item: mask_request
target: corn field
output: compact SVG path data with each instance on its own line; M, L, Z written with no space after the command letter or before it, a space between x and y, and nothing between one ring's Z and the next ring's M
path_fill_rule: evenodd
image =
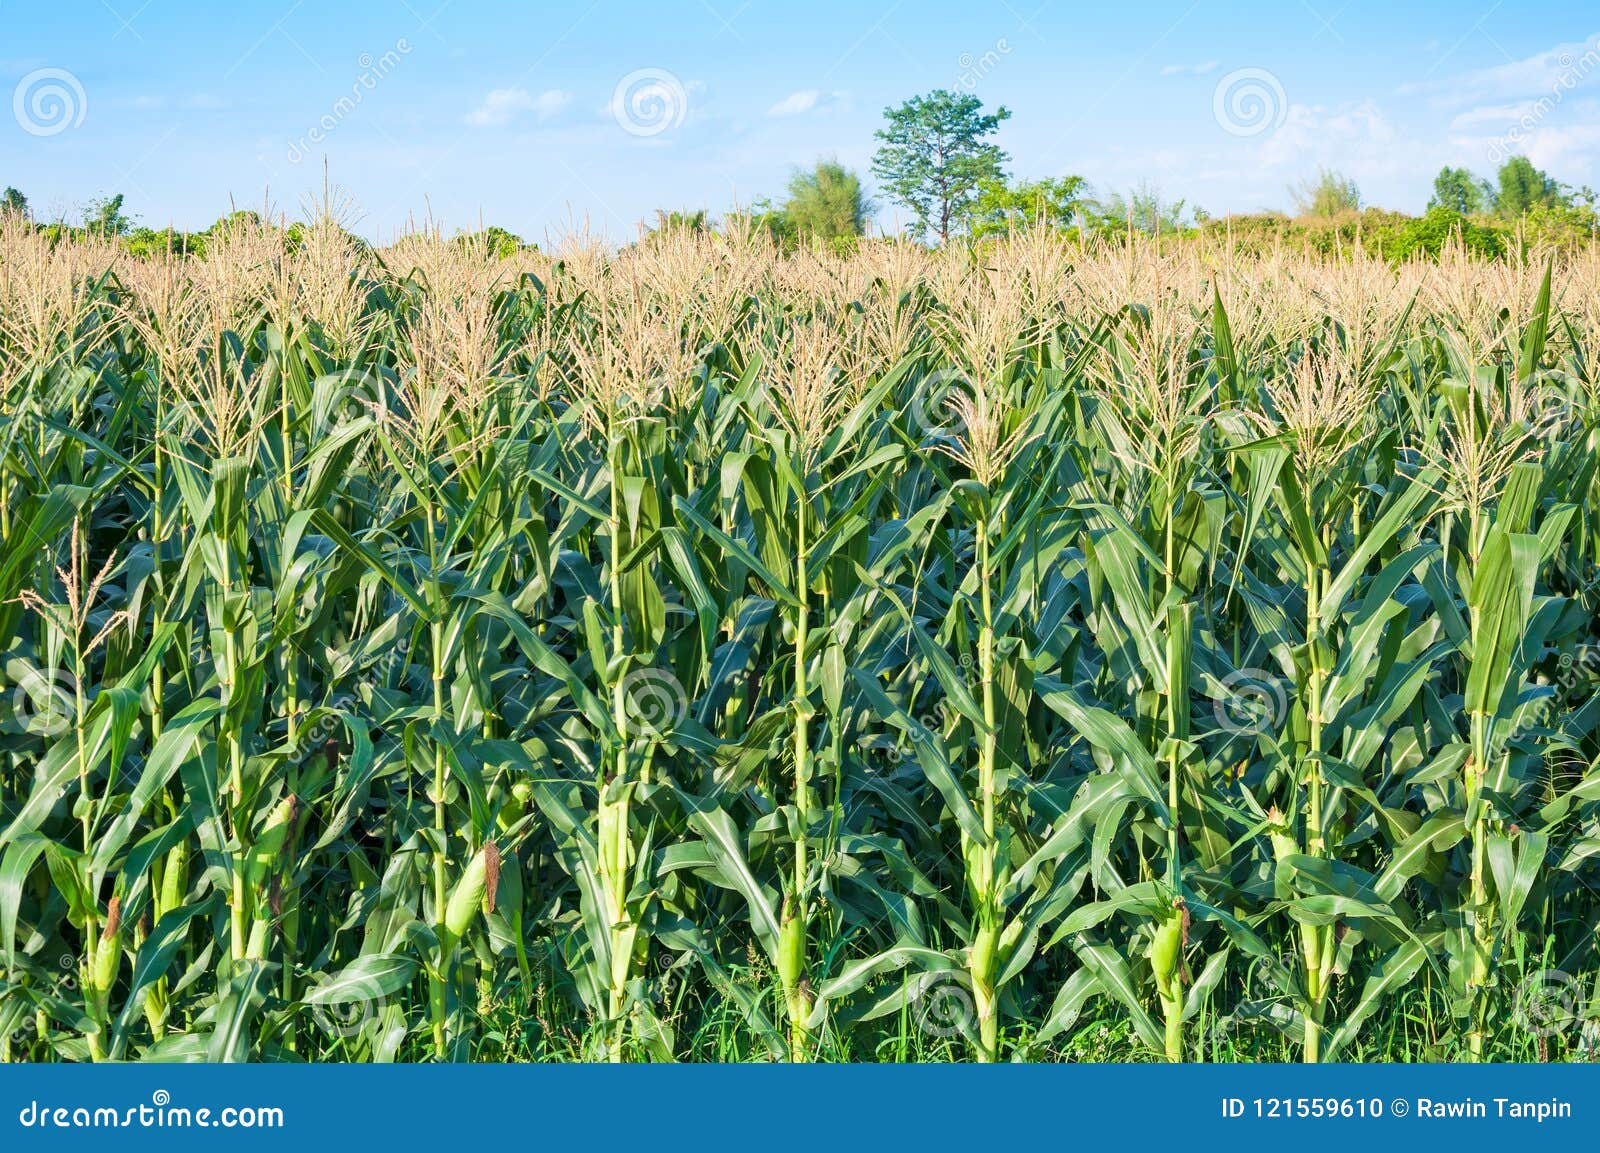
M1030 231L973 251L869 240L850 255L778 254L756 233L660 232L619 250L584 237L506 258L423 228L377 250L351 238L328 213L287 231L240 218L196 257L139 258L95 241L54 242L12 217L0 234L0 1037L6 1060L754 1060L1349 1059L1446 1053L1468 1060L1581 1055L1598 954L1599 732L1600 253L1387 265L1356 250L1323 261L1150 240L1088 248Z

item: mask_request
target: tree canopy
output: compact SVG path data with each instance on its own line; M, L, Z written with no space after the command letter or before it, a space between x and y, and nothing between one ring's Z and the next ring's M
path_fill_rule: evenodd
M134 226L134 218L123 212L124 194L118 193L110 196L93 199L84 208L84 226L88 231L104 236L119 236L127 234Z
M788 200L780 210L784 230L798 238L812 238L831 243L862 235L876 205L865 195L859 175L833 159L819 160L811 170L797 170L788 184Z
M1326 218L1361 210L1361 198L1359 189L1355 181L1334 170L1320 167L1316 175L1290 187L1290 194L1299 215Z
M1166 201L1156 187L1146 182L1142 182L1125 194L1114 191L1093 203L1094 226L1102 233L1121 234L1127 232L1154 234L1175 231L1185 226L1185 200Z
M1498 172L1497 206L1503 215L1515 217L1539 208L1554 208L1564 203L1561 185L1546 173L1535 167L1527 157L1519 155L1509 158Z
M1020 181L1013 185L998 177L986 178L979 183L977 200L974 206L972 232L975 237L1001 234L1037 223L1045 223L1058 227L1070 226L1087 204L1088 182L1079 175L1069 175L1059 178L1047 178L1035 181Z
M1462 216L1477 215L1494 209L1495 193L1493 187L1464 167L1445 166L1435 178L1433 195L1428 202L1428 209L1443 208Z
M874 134L881 144L872 162L872 173L894 200L916 214L911 230L920 238L932 233L942 244L970 227L983 181L1004 181L1009 155L989 139L1011 114L1004 106L986 114L977 96L938 89L885 110L886 126Z

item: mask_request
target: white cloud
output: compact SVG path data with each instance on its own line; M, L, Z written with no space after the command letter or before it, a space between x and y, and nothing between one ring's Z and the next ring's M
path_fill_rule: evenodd
M1521 149L1536 166L1550 170L1553 175L1560 176L1571 172L1573 181L1581 179L1582 174L1592 171L1600 160L1600 124L1589 123L1560 127L1547 127L1537 130Z
M569 92L558 90L547 90L534 100L534 110L541 119L551 117L572 102L574 96Z
M1400 94L1422 97L1431 108L1449 110L1450 145L1459 161L1493 170L1510 155L1522 153L1560 179L1578 183L1587 182L1600 158L1600 129L1595 120L1600 111L1600 36L1591 36L1588 40L1558 45L1523 59L1434 82L1406 85Z
M1075 170L1094 173L1097 189L1127 188L1142 178L1157 180L1174 199L1180 196L1214 211L1247 211L1263 205L1288 208L1288 189L1323 165L1355 180L1366 204L1421 212L1434 175L1443 165L1461 165L1490 178L1509 153L1521 152L1557 179L1573 185L1595 184L1600 168L1600 41L1558 46L1505 65L1456 76L1441 65L1430 78L1390 94L1353 90L1345 100L1274 104L1268 109L1273 127L1234 139L1206 133L1168 154L1149 145L1137 149L1110 148L1074 159ZM1209 90L1228 62L1198 85L1187 79L1200 67L1169 58L1165 68L1153 60L1149 73L1172 77L1171 86ZM1423 56L1418 76L1432 64L1438 53Z
M845 100L846 94L842 92L823 92L819 90L798 90L768 109L768 116L778 118L798 116L815 110L821 110L837 106Z
M1443 79L1408 83L1397 89L1401 95L1423 95L1439 108L1487 100L1501 100L1534 97L1591 83L1600 83L1600 35L1591 35L1587 40L1560 44L1520 60Z
M1522 117L1534 113L1536 109L1535 103L1531 101L1483 106L1457 114L1450 122L1450 127L1457 130L1481 126L1500 127L1519 121Z
M799 115L815 107L821 96L819 90L802 90L792 94L770 108L768 112L768 116L779 117Z
M1214 71L1219 66L1219 62L1215 60L1209 60L1194 65L1176 64L1169 64L1161 69L1160 75L1166 77L1184 75L1202 76Z
M1299 167L1313 161L1326 164L1349 163L1359 160L1376 161L1393 152L1396 130L1374 101L1367 101L1331 107L1291 104L1280 127L1262 142L1261 161L1266 165L1283 168Z
M1450 126L1454 133L1451 143L1457 154L1474 159L1469 168L1480 164L1491 171L1512 154L1525 154L1536 166L1549 170L1556 178L1583 184L1600 163L1600 101L1586 100L1562 103L1525 102L1472 109L1456 117Z
M494 89L465 117L468 123L479 126L504 126L523 113L532 113L540 120L546 120L570 104L573 98L571 93L559 90L547 90L536 96L522 88Z

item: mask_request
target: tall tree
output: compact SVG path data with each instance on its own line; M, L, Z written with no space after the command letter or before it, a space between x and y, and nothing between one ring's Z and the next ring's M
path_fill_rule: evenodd
M1362 207L1359 189L1355 181L1331 169L1319 168L1317 175L1289 188L1290 193L1299 215L1326 218L1357 211Z
M1560 184L1542 170L1537 169L1527 157L1519 155L1508 159L1498 172L1498 209L1504 216L1517 217L1535 208L1554 207L1563 202Z
M874 134L882 143L873 160L872 171L888 194L917 215L912 230L921 238L931 230L943 244L969 224L982 180L1004 180L1008 154L988 139L1011 114L1003 107L988 115L975 95L938 90L885 110L886 126Z
M0 212L18 215L24 218L29 217L29 205L26 197L20 190L8 185L0 196Z
M875 206L865 194L859 176L835 160L820 160L811 171L796 171L789 184L789 198L783 209L787 228L800 237L812 237L829 242L862 235Z
M1494 190L1488 182L1477 177L1464 167L1456 168L1445 166L1435 178L1433 195L1428 204L1429 209L1440 207L1448 209L1463 216L1473 216L1493 209L1495 198Z

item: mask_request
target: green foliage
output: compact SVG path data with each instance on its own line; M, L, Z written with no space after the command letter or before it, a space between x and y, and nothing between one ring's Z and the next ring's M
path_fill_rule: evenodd
M1433 193L1428 203L1428 209L1442 208L1461 216L1473 216L1492 211L1496 200L1494 188L1489 182L1478 177L1465 168L1453 168L1446 165L1436 176L1433 187Z
M124 194L118 193L111 196L91 200L85 207L83 216L84 228L90 233L105 237L123 236L130 232L134 225L134 219L123 212Z
M30 216L29 204L25 195L14 187L8 185L0 195L0 212L9 213L25 218Z
M1088 204L1089 185L1082 176L1069 176L1011 183L999 177L986 177L978 183L978 197L974 206L972 232L975 237L1000 235L1042 223L1061 230L1071 226Z
M764 197L727 213L720 219L718 231L726 235L732 233L763 235L785 250L792 250L795 245L796 237L783 211L782 205L774 202L770 197Z
M1437 256L1447 244L1457 240L1472 255L1492 258L1500 255L1502 250L1501 236L1493 230L1447 207L1434 206L1423 217L1407 221L1394 239L1380 242L1382 253L1394 260L1404 260L1418 254Z
M780 211L782 233L800 239L815 239L831 244L862 236L876 205L865 195L858 175L834 160L821 160L810 170L797 170L788 185L788 197Z
M1562 192L1561 185L1546 173L1536 168L1526 156L1517 155L1508 159L1498 172L1497 209L1501 215L1512 218L1540 209L1550 209L1563 206L1568 203Z
M650 228L651 233L669 234L682 232L705 233L713 230L713 223L705 209L697 210L657 210L655 222Z
M1355 181L1331 169L1319 168L1317 176L1307 178L1289 189L1298 214L1305 217L1328 218L1359 212L1361 207L1360 193Z
M480 231L461 234L457 239L462 245L483 251L499 259L508 259L523 251L526 245L521 237L503 228L496 226L490 226Z
M370 253L373 247L363 238L350 231L340 220L326 215L311 224L299 221L291 223L281 231L283 245L288 251L305 253L310 251L314 231L319 230L328 235L338 238L339 247L362 253Z
M270 226L270 222L265 221L260 213L247 209L239 209L218 218L204 231L204 235L213 236L228 230L237 228Z
M885 110L886 125L874 134L881 144L874 156L871 170L889 196L913 213L912 234L922 237L932 234L942 244L969 227L983 180L1004 180L1008 154L988 139L1011 114L1004 106L989 114L982 112L982 102L974 95L938 90Z
M1570 251L1594 244L1600 233L1600 218L1592 204L1570 203L1533 209L1507 226L1508 251L1511 239L1532 248L1548 248Z
M1594 853L1600 810L1600 575L1593 325L1560 265L1529 287L1465 257L1436 271L1475 286L1470 313L1345 240L1342 221L1263 225L1331 239L1339 263L1231 252L1210 281L1162 244L1089 245L1048 228L980 252L865 240L853 255L777 255L758 238L666 232L625 251L593 250L513 279L479 247L421 235L372 254L326 218L199 262L99 265L99 238L34 289L45 326L4 325L0 437L0 1058L27 1060L464 1060L475 1056L879 1058L1534 1056L1516 1023L1526 977L1596 972ZM8 227L3 258L42 264L82 238ZM268 272L288 267L335 299L281 289ZM1367 211L1362 237L1407 225ZM1103 298L1061 290L1066 268Z
M1089 205L1091 226L1102 235L1125 237L1131 232L1148 235L1177 233L1187 227L1186 201L1167 201L1155 186L1142 182L1127 193L1113 192Z
M1465 217L1437 207L1420 217L1373 208L1331 219L1310 217L1292 220L1280 214L1269 213L1223 217L1204 222L1198 233L1207 241L1224 242L1238 253L1263 254L1279 248L1323 257L1350 252L1359 245L1365 252L1393 261L1438 255L1458 233L1467 251L1487 257L1541 249L1572 251L1593 243L1599 223L1592 208L1580 207L1536 210L1515 221L1485 216Z
M177 256L204 256L205 234L188 235L170 228L158 230L139 227L131 230L126 236L127 249L132 256L146 257L161 253Z

